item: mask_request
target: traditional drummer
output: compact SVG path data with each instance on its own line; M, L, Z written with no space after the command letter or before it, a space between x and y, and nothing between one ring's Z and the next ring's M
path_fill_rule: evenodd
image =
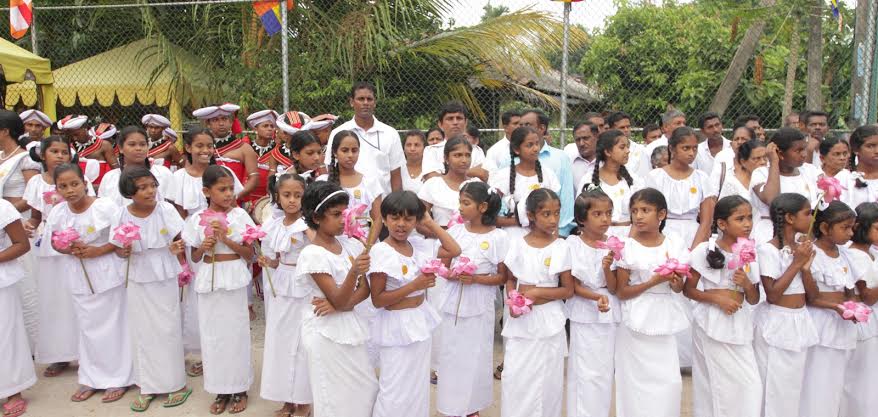
M204 121L214 137L218 165L226 166L233 172L244 185L242 192L238 195L239 202L247 200L247 196L257 187L259 181L258 164L258 156L251 146L241 138L233 135L232 128L235 121L235 113L241 108L235 104L225 103L225 104L201 108L194 111L193 116Z
M147 133L147 139L149 148L148 153L148 157L156 164L161 164L168 168L174 166L178 168L183 166L183 159L175 144L177 137L175 131L172 138L166 134L166 130L170 129L171 124L169 119L163 116L156 114L146 114L141 118L141 122Z

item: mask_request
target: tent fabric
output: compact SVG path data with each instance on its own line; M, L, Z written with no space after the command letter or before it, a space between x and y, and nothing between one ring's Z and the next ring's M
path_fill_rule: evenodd
M51 67L50 60L38 56L0 37L0 65L3 71L4 77L9 84L7 90L6 102L13 104L17 102L22 95L30 100L26 105L32 106L36 104L38 95L42 97L42 111L48 115L52 120L56 120L56 94L54 85L54 77ZM35 94L35 82L40 94ZM28 73L32 75L32 81L28 79Z

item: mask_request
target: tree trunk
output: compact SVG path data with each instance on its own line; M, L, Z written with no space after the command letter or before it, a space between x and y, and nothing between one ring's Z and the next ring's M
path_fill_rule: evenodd
M814 0L810 7L809 28L809 37L807 59L808 75L807 73L806 110L822 110L823 104L822 91L821 93L823 71L822 70L823 47L822 36L822 20L823 4L821 0Z
M800 42L799 25L800 21L797 17L793 22L790 41L790 56L787 69L785 84L784 100L782 114L784 118L792 112L793 101L795 92L794 88L799 57Z

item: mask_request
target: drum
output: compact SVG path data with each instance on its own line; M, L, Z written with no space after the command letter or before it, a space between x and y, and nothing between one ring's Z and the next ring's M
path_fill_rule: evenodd
M257 200L253 205L252 212L252 216L257 224L263 224L270 220L272 215L272 208L273 204L270 200L269 196L265 196Z

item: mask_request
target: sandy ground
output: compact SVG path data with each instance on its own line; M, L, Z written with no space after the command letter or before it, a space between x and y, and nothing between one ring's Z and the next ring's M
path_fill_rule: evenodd
M23 393L29 402L28 413L24 416L37 417L104 417L137 416L210 416L209 406L214 397L203 391L201 378L189 378L189 384L195 390L186 403L176 408L168 409L161 407L162 398L158 398L146 413L136 413L131 411L129 405L136 395L136 388L128 392L122 400L111 404L101 404L99 392L85 403L74 403L68 400L77 387L75 366L56 378L42 378L43 365L38 370L39 380L36 385ZM249 408L239 416L273 416L273 411L280 408L282 404L263 400L258 395L261 373L261 365L264 336L264 322L261 301L257 301L255 306L258 317L252 324L252 332L255 380L251 390ZM683 410L681 416L691 416L691 377L684 375ZM492 406L480 414L484 417L500 417L500 381L494 381L495 401ZM495 345L495 362L499 363L502 358L502 350L499 340ZM435 386L433 386L434 396L433 400L435 406ZM442 416L435 412L436 417Z

